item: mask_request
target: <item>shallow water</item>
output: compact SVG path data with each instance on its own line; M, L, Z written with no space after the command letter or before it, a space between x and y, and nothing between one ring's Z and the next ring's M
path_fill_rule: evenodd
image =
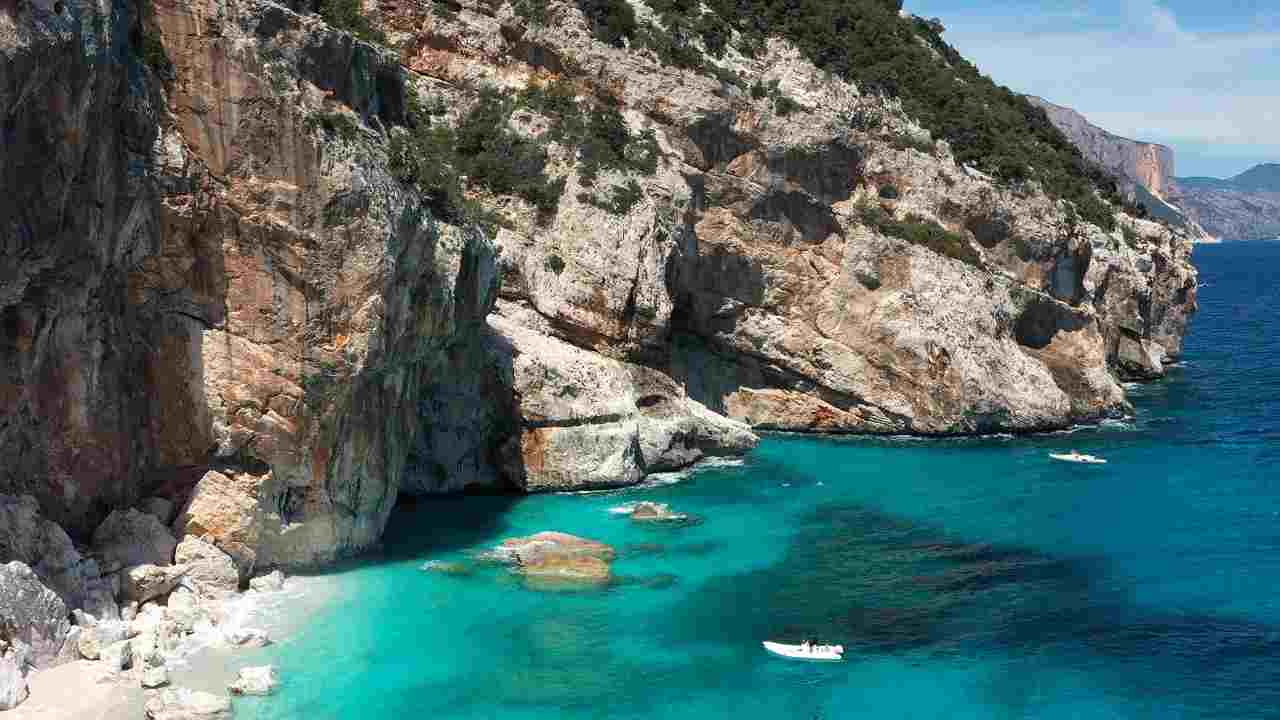
M257 718L738 718L1246 718L1280 715L1280 399L1280 245L1225 245L1197 249L1205 287L1183 365L1161 383L1132 389L1134 420L1043 437L934 441L769 437L746 462L624 492L513 498L445 499L401 508L392 520L383 556L324 576L331 595L301 633L239 661L277 663L285 685L274 699L239 701L242 716ZM553 528L610 543L618 550L614 584L605 590L549 593L530 590L500 569L477 566L465 577L420 569L425 560L471 563L473 554L507 537ZM846 645L848 663L806 665L769 657L759 646L761 639L798 640L809 635ZM640 499L661 501L702 521L668 528L636 524L609 509ZM1046 453L1071 448L1104 456L1110 464L1094 467L1050 462Z

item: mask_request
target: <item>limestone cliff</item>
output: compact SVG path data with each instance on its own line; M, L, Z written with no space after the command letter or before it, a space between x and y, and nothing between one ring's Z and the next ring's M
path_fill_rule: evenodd
M1087 158L1120 178L1143 186L1159 199L1167 200L1175 173L1174 154L1171 148L1159 144L1132 140L1111 133L1090 123L1085 116L1072 109L1054 104L1042 98L1027 96L1031 102L1044 110L1051 120L1081 151Z
M266 566L320 563L375 543L397 494L500 488L535 490L617 485L753 446L752 429L940 434L1043 430L1126 411L1121 378L1159 376L1194 311L1196 282L1185 233L1124 216L1108 233L1030 183L1004 185L955 161L951 151L890 102L823 72L776 38L750 58L733 49L699 67L676 67L653 50L600 41L575 3L549 2L543 18L502 2L366 2L360 41L314 14L312 3L257 0L0 2L0 259L0 455L0 492L35 495L44 513L83 539L110 510L159 494L179 503L174 531L211 540L246 574ZM535 188L511 170L547 177Z

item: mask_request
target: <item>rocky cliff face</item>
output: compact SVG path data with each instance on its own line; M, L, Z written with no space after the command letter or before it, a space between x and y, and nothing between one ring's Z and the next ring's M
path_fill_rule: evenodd
M1073 109L1057 105L1038 97L1028 96L1028 100L1045 111L1052 123L1070 139L1088 159L1120 178L1143 186L1159 199L1166 200L1174 178L1175 170L1173 149L1163 145L1132 140L1111 133L1090 123L1085 117Z
M0 454L0 491L35 495L44 514L85 539L109 511L158 494L178 503L174 534L204 537L233 558L242 577L268 566L320 563L375 543L398 492L448 492L480 487L538 490L618 485L754 445L753 429L941 434L1043 430L1126 411L1120 378L1159 376L1196 306L1188 238L1159 224L1123 218L1114 234L1085 223L1033 186L1005 187L959 164L896 106L827 75L775 40L754 60L733 52L698 69L672 67L651 51L600 43L574 3L549 3L550 20L525 19L504 3L366 2L369 21L387 40L375 46L329 26L305 4L249 0L35 1L0 6L0 176L6 201L0 207ZM556 196L538 206L473 167L465 198L473 224L407 183L391 144L423 123L414 114L428 105L434 128L459 125L487 89L525 99L554 86L556 102L523 100L503 117L502 148L541 147ZM589 145L569 140L569 116L606 127ZM588 163L604 153L629 158L642 137L653 143L649 162Z
M1212 178L1178 178L1172 189L1172 198L1209 232L1219 238L1235 240L1270 240L1280 237L1280 165L1264 163L1234 178L1223 180Z

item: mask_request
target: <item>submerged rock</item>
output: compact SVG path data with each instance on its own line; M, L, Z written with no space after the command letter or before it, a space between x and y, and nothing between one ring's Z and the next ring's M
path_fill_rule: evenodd
M653 522L657 523L676 522L683 523L690 520L690 516L686 514L673 512L667 504L643 501L636 504L629 516L632 520L643 522Z
M227 687L233 695L243 695L264 696L273 694L278 685L278 678L273 665L250 667L239 670L236 679Z
M451 576L462 577L470 576L474 571L471 567L463 563L433 560L424 562L420 569L424 571L433 572Z
M145 709L145 720L230 720L232 716L232 706L229 698L217 696L210 693L182 688L165 688L146 702Z
M542 532L531 536L504 540L490 555L499 561L507 563L526 580L527 585L536 589L571 589L587 586L593 587L607 584L611 577L610 564L615 556L614 548L602 543L559 532Z

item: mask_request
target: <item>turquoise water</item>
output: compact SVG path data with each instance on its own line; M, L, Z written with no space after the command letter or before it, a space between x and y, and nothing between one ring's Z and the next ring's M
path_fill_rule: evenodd
M1130 422L1036 438L934 441L769 437L741 466L707 469L675 484L602 494L438 500L404 507L393 518L382 557L330 574L338 594L301 634L244 661L277 663L285 683L278 697L241 703L240 712L255 718L851 718L1280 718L1280 273L1280 245L1224 245L1196 250L1205 288L1184 364L1163 382L1134 390L1136 417ZM426 560L463 561L505 537L557 529L610 543L617 548L616 582L606 590L552 593L532 591L501 571L481 569L464 578L419 569ZM809 634L846 645L848 663L803 665L769 657L758 646L762 639L797 640ZM638 498L664 501L702 521L681 527L645 527L607 510ZM1046 452L1073 448L1109 458L1104 468L1050 463Z

